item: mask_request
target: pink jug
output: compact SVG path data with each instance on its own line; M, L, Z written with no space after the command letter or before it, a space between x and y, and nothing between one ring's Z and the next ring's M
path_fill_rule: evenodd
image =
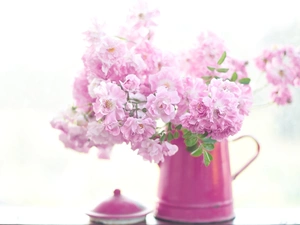
M228 141L217 142L213 151L209 152L213 155L213 160L207 168L203 162L203 156L197 157L192 157L186 149L183 138L176 139L172 143L177 145L179 149L175 155L165 158L164 162L160 164L160 174L158 190L158 202L154 213L156 218L171 221L196 223L219 222L231 220L235 217L233 208L232 189L231 183L258 155L260 149L259 144L256 139L249 135L245 135L238 138L250 137L257 143L257 153L244 167L235 174L231 176L228 148Z

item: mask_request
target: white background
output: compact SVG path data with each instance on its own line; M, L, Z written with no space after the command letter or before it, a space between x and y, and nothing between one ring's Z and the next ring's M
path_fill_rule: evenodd
M131 196L146 204L154 204L159 170L156 165L145 162L125 145L116 147L111 161L97 159L93 151L87 156L65 148L58 138L58 131L51 128L49 122L59 111L72 104L72 82L82 67L81 57L85 48L82 32L86 31L92 24L92 19L96 18L109 24L112 29L124 23L128 10L136 1L123 0L37 1L32 0L20 1L13 0L7 1L2 0L0 4L0 141L0 203L5 204L48 206L91 206L103 198L109 197L115 188L120 188L125 195ZM230 54L241 59L251 59L259 54L262 49L277 44L300 44L300 19L298 2L289 0L255 2L251 1L204 1L188 0L180 1L154 0L149 6L158 7L161 13L156 34L156 44L164 49L177 50L190 45L201 31L208 29L222 37L230 50ZM259 158L233 182L234 199L236 207L292 207L300 205L300 169L298 165L300 158L300 127L300 89L294 89L294 103L284 108L274 106L254 110L246 120L241 133L253 133L260 141L262 149ZM245 152L254 146L245 142L239 144L232 144L232 166L235 171L253 152Z

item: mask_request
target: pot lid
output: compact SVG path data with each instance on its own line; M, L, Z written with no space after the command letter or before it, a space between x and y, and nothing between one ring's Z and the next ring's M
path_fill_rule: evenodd
M101 219L110 220L135 219L142 218L143 218L149 213L152 211L148 209L144 206L139 203L128 198L122 195L121 196L121 192L118 188L114 190L114 195L101 203L94 209L86 214L92 218L90 219L96 219L101 221Z

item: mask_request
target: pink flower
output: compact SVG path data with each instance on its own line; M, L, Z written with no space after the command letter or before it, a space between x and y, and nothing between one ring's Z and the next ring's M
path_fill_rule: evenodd
M95 78L101 78L102 80L106 78L106 75L103 73L102 68L102 64L103 64L96 54L94 48L90 47L92 48L88 48L84 55L82 56L82 60L87 74L87 78L90 82L91 81Z
M252 86L248 85L238 84L241 90L242 91L240 96L238 96L238 97L239 106L238 104L239 112L242 115L249 115L251 107L253 103L253 99L251 87Z
M104 36L101 40L100 44L97 46L96 51L99 58L103 64L102 67L102 71L106 74L111 66L114 64L120 64L127 53L127 49L124 40L122 40L118 38L114 38L109 36Z
M229 57L227 56L225 60L224 65L222 63L222 67L229 68L228 72L226 73L227 75L227 77L223 77L230 79L233 73L236 72L238 76L238 79L244 78L248 77L248 73L247 72L246 67L248 63L247 61L234 59L235 58Z
M241 91L239 87L236 83L232 82L213 79L209 86L209 90L211 94L210 100L206 97L209 103L208 107L210 108L210 120L212 123L211 127L209 131L207 131L212 138L216 140L220 141L226 138L230 135L234 135L240 130L242 122L244 118L240 113L239 104L239 98Z
M85 36L85 40L91 44L92 45L98 44L103 36L105 35L104 30L103 32L104 25L100 25L97 21L93 21L93 26L92 28L88 30L83 33Z
M130 92L137 92L139 90L140 80L137 76L133 74L130 74L125 77L125 81L123 82L120 81L121 84L124 90Z
M207 129L205 128L210 127L211 122L209 120L197 117L196 115L192 115L191 113L186 113L180 117L180 121L183 127L189 130L194 133L204 134L205 133Z
M136 3L138 4L131 9L130 15L128 18L128 22L132 24L134 28L145 27L156 25L156 23L152 19L159 15L159 11L157 9L151 10L150 10L146 1L142 1L140 0Z
M208 94L207 90L207 86L204 82L202 78L192 77L188 76L183 78L183 95L180 102L177 106L177 113L175 119L171 121L176 124L180 124L182 122L181 121L180 117L186 113L188 111L190 103L194 100L196 100L207 95Z
M184 83L184 96L188 99L186 100L190 101L197 98L207 96L208 92L207 90L207 86L204 82L202 78L192 77L188 77L190 76L186 77L185 77L183 81Z
M297 83L297 79L299 75L300 68L299 66L300 60L300 56L298 52L293 47L285 46L287 47L282 47L278 49L270 50L265 50L262 55L256 59L258 68L265 72L268 82L274 85L282 85L286 86L288 84L294 85ZM258 59L263 58L263 63Z
M152 43L148 41L145 41L138 45L137 45L135 49L134 49L135 54L139 54L147 67L143 68L142 72L146 74L151 74L156 73L160 70L162 65L160 65L162 56L162 51L154 47Z
M270 83L274 86L272 91L271 96L274 102L280 105L284 105L291 102L292 97L289 88L288 90L288 85L296 86L300 84L299 73L300 75L300 55L298 51L293 47L287 46L282 47L271 50L265 50L260 58L264 58L265 66L260 65L262 64L259 60L257 66L266 73L266 77L269 84Z
M106 145L95 145L96 148L97 146L98 152L98 158L103 159L110 159L110 157L112 150L113 144L108 144Z
M175 154L178 150L178 146L176 145L174 145L166 141L162 143L163 150L163 154L166 156L171 156Z
M237 83L228 81L229 80L224 81L221 79L212 79L208 87L208 92L207 96L196 98L191 101L189 105L189 112L180 117L181 123L184 127L195 133L208 133L209 136L216 140L220 141L229 136L237 133L241 126L243 119L243 113L247 112L249 106L248 104L240 105L240 97L242 93L240 87Z
M92 140L95 145L97 146L104 145L102 146L107 145L119 144L122 143L123 140L121 136L115 136L109 133L105 128L106 128L106 124L102 122L92 121L88 124L87 129L87 137L91 140Z
M121 129L124 138L129 141L134 142L141 142L146 139L150 138L154 133L155 135L155 129L156 125L155 121L150 118L140 119L135 118L131 117L128 117L126 121L123 125Z
M274 57L271 62L266 65L266 76L269 82L274 85L278 85L282 84L284 85L289 84L293 84L293 82L296 76L296 72L292 63L290 59L285 57L284 59L279 57Z
M147 3L144 1L138 1L137 5L131 9L130 14L127 19L126 24L126 26L122 27L121 34L121 36L123 36L127 39L136 43L140 43L142 41L146 39L150 40L152 38L153 34L151 28L157 24L154 21L155 17L159 16L159 12L157 9L151 10L148 7Z
M271 61L274 55L273 52L267 49L265 49L261 55L255 58L255 63L258 68L263 71L265 71L267 63Z
M69 132L68 131L68 124L64 119L60 117L57 117L55 118L50 121L50 126L51 124L52 128L57 129L65 133Z
M274 86L274 88L271 94L271 96L274 102L280 105L284 105L292 102L292 99L290 91L287 86L280 85L282 86Z
M198 98L200 99L190 101L190 105L189 110L191 114L196 115L197 115L201 118L203 118L207 116L210 111L211 104L207 103L208 101L211 102L210 99L211 98Z
M90 96L94 99L96 98L95 89L99 86L102 81L103 80L97 79L99 78L94 78L88 85L88 92Z
M93 108L97 120L101 119L105 116L107 116L110 114L114 115L111 118L118 120L120 119L122 120L125 116L123 108L127 100L126 99L126 95L124 91L117 85L116 84L102 81L100 84L94 91L97 98L95 103L93 103Z
M139 148L138 153L140 155L145 159L143 160L147 160L151 162L153 161L155 163L163 162L164 161L163 146L160 144L158 139L153 140L151 139L146 139L141 143L141 147Z
M293 83L294 86L300 86L300 70L299 73L295 79Z
M68 126L68 130L66 133L62 132L59 137L59 138L64 144L66 148L70 148L77 151L87 153L92 146L90 142L86 136L86 129L85 127L77 126Z
M224 41L215 34L211 32L207 32L201 34L198 38L198 42L195 48L191 49L185 59L187 68L187 73L197 77L201 77L209 75L212 75L212 72L207 69L207 66L209 66L217 68L218 66L217 62L223 53L226 49L224 43Z
M66 148L70 148L77 151L87 153L89 150L93 145L93 144L86 136L87 129L86 128L87 121L84 120L82 114L79 112L74 111L76 110L68 110L64 112L58 117L53 119L50 123L52 127L61 131L59 138L64 144Z
M120 130L121 124L119 120L117 119L115 114L113 113L110 114L105 117L104 123L105 125L105 130L111 134L111 135L115 136L119 136L121 131ZM124 116L124 113L121 109L120 111ZM117 114L120 115L120 114L121 113Z
M212 132L210 134L211 138L212 138L218 141L221 141L232 135L236 134L241 128L242 124L242 119L240 119L233 122L227 121L223 121L223 123L214 123L211 128L212 130Z
M179 103L180 102L180 98L177 92L178 91L168 91L166 87L162 86L159 86L157 90L156 95L152 94L147 97L147 102L146 107L150 116L155 119L160 118L166 123L173 119L175 119L174 118L176 114L175 105Z
M163 67L159 72L149 77L149 81L151 85L151 89L152 91L156 91L158 87L164 86L167 90L172 91L178 91L176 92L181 93L183 92L183 88L179 73L175 68L171 67Z
M86 71L82 71L79 77L75 78L75 80L73 86L73 96L76 102L77 107L81 108L85 111L89 111L91 107L91 104L93 101L92 97L89 94L88 87L89 83L86 76Z

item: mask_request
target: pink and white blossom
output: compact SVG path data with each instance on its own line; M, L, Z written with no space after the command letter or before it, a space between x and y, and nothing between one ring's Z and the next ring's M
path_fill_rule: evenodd
M273 101L279 105L285 105L291 103L292 99L291 93L287 86L274 86L273 90L271 94L271 97Z
M290 59L286 57L284 59L279 57L274 57L266 66L266 77L268 81L269 82L274 85L278 85L283 84L281 85L293 84L293 82L296 77L296 72L293 66L291 59Z
M233 58L225 45L225 41L212 32L204 32L200 34L191 48L176 54L157 47L153 39L156 24L155 20L159 13L158 9L149 9L147 2L139 1L137 6L130 13L125 24L113 35L106 34L105 27L96 22L93 27L84 33L87 46L82 58L83 68L79 76L74 79L73 90L74 106L67 109L58 117L51 121L52 127L60 131L60 139L66 147L81 152L88 152L91 147L98 148L100 158L109 158L112 148L116 144L126 143L146 160L156 163L163 162L165 157L170 157L178 152L178 147L171 142L172 136L168 136L168 132L178 132L180 125L192 133L203 134L217 141L221 141L237 133L241 129L244 118L249 115L253 100L251 85L244 84L249 82L247 69L248 61ZM273 89L271 96L273 102L281 105L290 104L292 97L289 86L300 86L300 51L290 45L264 50L260 56L255 58L254 62ZM224 62L218 62L225 50L227 55ZM161 120L164 124L160 125Z
M141 143L141 146L138 151L138 154L142 156L144 159L145 160L156 163L162 162L164 161L163 146L160 144L158 139L153 140L151 139L147 139Z
M106 129L106 124L103 122L92 121L88 124L87 129L87 137L91 140L92 140L95 145L103 145L118 144L122 143L123 139L122 136L113 135L108 131Z
M112 114L112 119L117 119L115 120L123 119L125 115L123 108L123 107L127 100L126 97L126 93L117 85L113 83L106 82L102 81L99 85L94 91L96 96L96 100L93 104L93 108L97 120L101 119L105 116Z
M91 107L91 103L93 102L93 99L89 93L88 87L89 85L89 83L87 79L86 71L82 71L79 77L76 77L73 86L73 98L75 99L77 107L81 108L86 111L89 111Z
M163 150L162 149L164 156L171 156L175 154L178 150L178 146L170 143L166 141L165 140L162 144Z
M125 41L118 38L108 36L104 36L101 40L100 44L96 47L96 53L98 57L103 64L102 65L102 71L106 74L111 66L115 64L121 64L123 59L126 55L128 50L125 44Z
M156 122L152 119L151 118L139 119L131 117L128 117L121 129L121 131L125 140L130 141L136 143L141 142L146 139L148 139L153 135L155 134Z
M151 90L154 91L155 91L159 88L158 87L164 86L168 91L177 91L177 93L181 93L183 92L183 88L181 80L181 78L178 71L173 67L163 67L159 72L153 75L149 76L149 82L151 86Z
M180 117L183 126L195 133L208 133L209 136L216 140L220 141L227 137L236 133L240 130L242 122L244 118L243 114L247 113L251 105L247 101L247 104L241 105L240 97L242 93L241 86L233 82L228 81L224 81L220 79L213 79L208 86L208 94L209 95L193 99L189 105L189 112Z
M104 28L104 24L99 24L95 19L93 22L93 26L88 30L83 33L85 36L85 40L93 46L99 44L99 41L100 43L102 37L105 36Z
M92 146L94 144L87 138L86 133L87 131L86 126L87 122L82 118L82 113L74 110L67 110L59 116L53 119L50 123L52 127L61 131L59 138L64 144L66 148L70 148L77 151L87 153Z
M153 37L154 32L152 31L153 27L156 26L155 18L159 15L159 11L156 9L150 9L146 1L141 1L139 0L136 5L131 9L125 25L121 28L120 35L124 37L129 40L138 44L144 40L151 40Z
M132 92L137 92L139 90L140 80L137 76L133 74L130 74L125 77L125 81L123 82L120 81L122 87L125 91Z
M176 117L176 109L175 105L179 103L180 102L180 98L177 92L178 91L168 91L168 89L164 86L160 86L157 90L156 95L152 94L147 97L147 102L146 107L150 116L155 119L161 118L165 123L169 122Z

